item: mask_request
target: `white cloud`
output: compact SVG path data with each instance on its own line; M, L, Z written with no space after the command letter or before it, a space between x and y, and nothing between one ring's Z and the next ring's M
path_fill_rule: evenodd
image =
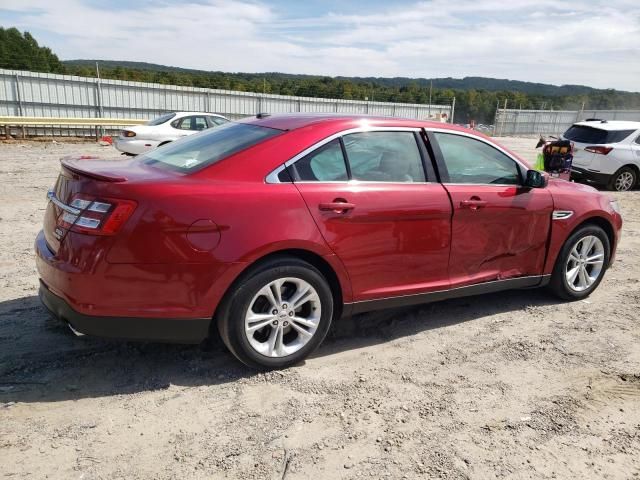
M563 84L570 83L640 91L640 60L637 55L640 42L640 4L630 0L509 0L464 0L460 1L434 0L399 5L393 1L383 8L363 5L362 14L344 14L336 10L312 18L290 17L283 9L249 0L189 0L183 3L147 2L123 8L104 8L93 2L74 0L8 2L0 0L0 10L10 10L19 28L50 36L49 46L63 58L97 58L142 61L188 67L228 71L276 71L330 75L435 77L444 76L484 76Z

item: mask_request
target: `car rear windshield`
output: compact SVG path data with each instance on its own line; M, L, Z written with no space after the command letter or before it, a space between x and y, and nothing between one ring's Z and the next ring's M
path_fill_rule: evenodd
M176 116L176 113L169 113L156 118L147 122L146 125L151 126L155 126L160 125L166 122L172 118Z
M192 171L215 163L233 154L262 142L284 132L280 130L253 125L232 122L195 134L146 153L139 158L146 164L159 164L185 172Z
M605 130L589 126L573 125L563 134L564 138L578 143L599 144L606 144L617 143L623 140L632 134L636 130L619 130L615 131L609 130Z

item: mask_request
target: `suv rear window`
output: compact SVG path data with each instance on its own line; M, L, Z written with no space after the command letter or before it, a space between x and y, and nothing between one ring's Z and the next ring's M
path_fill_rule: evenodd
M184 172L194 171L205 166L211 165L225 158L277 135L284 133L280 130L254 125L230 122L224 125L195 134L146 153L138 158L146 164L160 164Z
M606 144L617 143L623 140L632 134L636 130L626 130L610 131L588 126L574 125L563 134L564 138L578 143L601 144Z

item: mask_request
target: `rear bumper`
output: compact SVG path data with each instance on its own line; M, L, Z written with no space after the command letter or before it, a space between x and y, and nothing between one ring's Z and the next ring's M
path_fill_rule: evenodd
M85 315L100 317L189 319L211 318L222 296L246 264L240 263L166 263L148 264L110 263L106 261L111 245L111 237L95 237L69 232L55 254L48 246L42 230L34 241L36 266L41 279L55 295L61 298L76 311Z
M580 167L572 166L571 171L571 180L581 181L595 184L600 185L607 185L612 175L599 172L594 172Z
M126 153L136 155L144 153L157 147L159 143L158 141L154 141L137 139L133 138L129 139L119 137L115 139L114 144L115 148L120 151Z
M94 316L82 314L76 311L64 300L52 292L41 279L40 283L39 296L41 301L54 317L69 324L78 333L100 337L136 340L156 341L174 343L188 343L195 344L199 343L207 337L211 318L195 319L141 318L112 317Z

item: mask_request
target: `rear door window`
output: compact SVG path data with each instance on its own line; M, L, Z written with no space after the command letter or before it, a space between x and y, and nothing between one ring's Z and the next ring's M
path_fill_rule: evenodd
M355 180L366 181L397 182L425 182L425 175L421 156L414 133L409 131L375 131L349 134L343 137L344 146L351 172L351 178Z
M192 124L192 119L195 117L188 116L187 117L183 117L176 120L171 123L171 127L181 130L192 130L191 126Z
M348 181L348 174L342 148L339 139L334 139L297 161L292 168L293 176L296 181L314 181L323 182Z
M192 122L191 129L193 130L200 131L205 129L209 127L208 126L205 116L196 116L192 117Z

